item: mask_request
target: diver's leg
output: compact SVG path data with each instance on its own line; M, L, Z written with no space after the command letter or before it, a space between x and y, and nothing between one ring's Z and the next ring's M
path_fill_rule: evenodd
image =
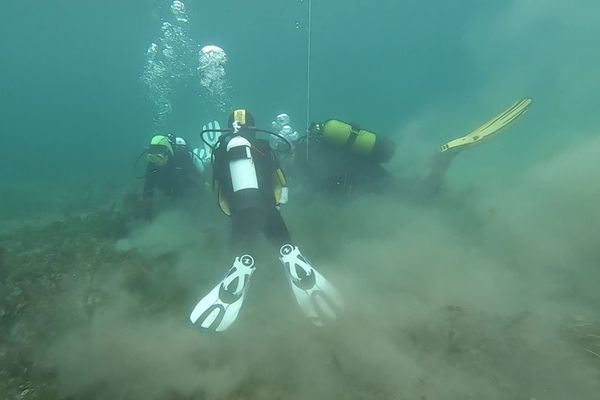
M291 244L285 244L280 249L280 260L284 268L286 276L296 300L301 309L308 318L317 326L322 326L329 321L335 320L343 308L343 302L338 292L314 267L310 261L302 255L298 247Z
M205 296L197 303L190 316L190 321L203 329L214 331L223 331L229 328L237 318L243 304L249 286L250 280L255 270L254 258L250 255L254 247L254 238L260 229L262 218L258 210L250 209L232 214L232 225L231 246L234 253L234 261L223 279Z
M240 212L233 213L231 217L232 226L231 239L231 248L235 255L244 254L253 254L257 235L262 229L264 216L262 211L257 209L250 209Z
M343 306L341 298L336 290L312 265L301 253L298 247L292 244L290 235L285 223L279 211L274 207L266 219L265 233L271 242L279 246L279 258L284 268L289 283L298 304L307 317L317 326L322 326L327 322L335 319Z
M265 235L268 239L276 248L280 248L285 244L289 244L292 240L288 229L284 220L277 208L274 207L265 213L264 230Z
M205 296L197 303L190 315L190 321L194 324L202 329L219 332L228 329L238 316L244 301L249 286L250 280L255 270L254 263L254 259L248 254L237 256L233 263L222 280Z
M456 153L450 152L441 153L441 152L434 155L429 173L425 179L423 189L426 196L434 196L439 193L440 190L444 184L447 172Z
M440 152L434 158L431 170L425 182L425 189L426 195L434 195L438 193L444 182L447 171L454 156L463 149L471 147L496 134L523 115L526 111L531 102L531 98L524 98L513 105L481 126L462 137L450 141L444 144L440 147Z

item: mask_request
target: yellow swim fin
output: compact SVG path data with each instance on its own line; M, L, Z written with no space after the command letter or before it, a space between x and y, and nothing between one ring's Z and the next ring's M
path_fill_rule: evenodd
M525 113L527 108L532 101L530 98L524 98L513 105L483 125L464 136L453 140L445 144L440 147L441 152L445 152L462 148L465 146L476 144L488 137L498 132Z

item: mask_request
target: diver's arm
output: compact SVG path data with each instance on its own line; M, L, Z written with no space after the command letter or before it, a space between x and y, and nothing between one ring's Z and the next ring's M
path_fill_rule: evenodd
M145 179L142 196L142 212L144 217L148 219L152 218L153 204L153 198L156 186L157 186L157 170L150 164L147 165Z
M281 190L280 197L278 203L281 204L287 204L289 200L289 190L287 178L284 173L280 166L278 167L275 172L276 176L276 179L278 179L281 186Z
M289 200L289 189L287 186L283 186L281 190L281 194L279 200L279 204L287 204Z
M289 199L289 192L288 181L286 176L282 168L281 164L275 154L272 151L272 155L274 174L274 178L276 181L276 186L280 186L281 190L280 195L278 201L278 205L283 204L287 204Z
M187 160L185 164L185 169L186 167L188 178L189 176L189 181L192 186L191 190L199 190L204 188L204 174L197 168L195 156L193 153L189 152L190 156Z

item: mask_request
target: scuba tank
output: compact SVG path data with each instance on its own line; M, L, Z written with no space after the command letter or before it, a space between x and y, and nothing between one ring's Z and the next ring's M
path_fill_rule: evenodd
M287 143L290 151L292 146L287 139L275 133L255 128L253 116L241 108L231 114L228 123L234 129L222 130L203 130L202 135L207 132L216 131L222 133L214 147L202 136L205 144L213 150L213 188L216 194L219 206L226 215L231 216L233 212L263 207L269 202L266 184L273 187L273 205L278 204L281 200L285 200L285 189L287 182L275 159L262 161L254 159L254 156L261 157L274 157L267 141L262 139L256 139L256 133L261 132L277 136ZM273 176L266 176L265 166L269 169L271 164L277 164L272 172ZM266 149L261 149L262 143L266 145ZM256 161L260 164L257 172Z
M226 151L232 187L232 192L231 205L233 209L238 210L259 206L261 201L256 170L251 151L251 145L249 141L242 136L234 136L227 144Z
M391 159L395 151L394 144L389 138L364 129L355 124L351 124L335 119L331 119L320 125L320 131L327 143L339 147L347 147L352 153L364 158L369 158L378 163L385 163Z

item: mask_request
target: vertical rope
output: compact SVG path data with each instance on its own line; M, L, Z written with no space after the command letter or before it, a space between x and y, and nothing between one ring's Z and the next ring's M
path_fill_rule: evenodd
M307 162L309 157L310 129L309 129L311 121L310 118L310 94L311 72L311 63L312 41L312 0L308 0L308 17L307 40L307 70L306 72L307 76L306 99L306 123L307 129L306 152L306 156Z

